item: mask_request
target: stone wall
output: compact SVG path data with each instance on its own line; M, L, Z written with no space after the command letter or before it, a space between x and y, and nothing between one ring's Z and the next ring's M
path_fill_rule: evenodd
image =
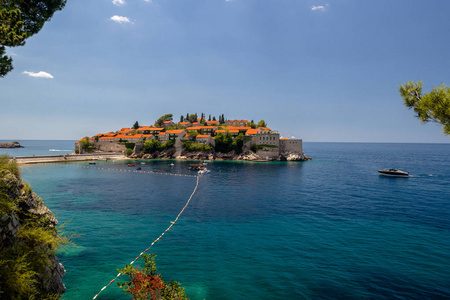
M291 139L287 140L281 139L280 142L280 153L283 154L288 153L292 153L303 154L302 141L301 139Z
M92 141L94 142L91 142L94 147L96 147L96 151L107 152L116 152L125 153L126 149L125 145L124 144L120 144L116 141L101 141L99 140L98 142Z

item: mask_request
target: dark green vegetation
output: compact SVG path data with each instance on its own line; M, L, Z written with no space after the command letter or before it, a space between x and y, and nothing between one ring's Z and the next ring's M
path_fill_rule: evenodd
M422 95L422 81L418 82L408 82L403 85L400 85L399 91L404 101L404 105L410 109L412 108L416 114L416 117L420 119L423 123L430 122L434 122L443 126L443 133L450 136L450 88L446 86L442 85L439 87L433 87L432 91Z
M174 142L171 140L170 140L163 144L161 141L155 139L153 140L146 140L144 143L143 153L147 153L151 154L156 152L159 151L164 151L174 147Z
M85 137L84 139L80 141L81 146L84 150L86 152L92 152L97 148L91 144L90 139L89 137Z
M196 142L187 141L183 141L183 150L187 152L201 152L208 151L212 150L212 146L208 145L206 145Z
M160 127L162 127L165 121L172 121L173 117L173 114L167 114L162 116L155 122L155 126Z
M144 266L142 270L137 269L130 265L128 265L122 270L118 270L121 274L128 276L130 280L122 283L118 282L118 286L120 287L134 299L140 300L149 299L160 300L158 299L171 300L182 300L189 299L185 294L185 290L181 287L179 282L171 281L167 283L163 280L161 274L157 273L156 265L154 261L155 256L157 255L151 254L152 255L145 254L141 255L145 262Z
M59 264L55 257L55 250L60 244L68 243L67 239L59 237L57 233L56 222L53 215L44 205L39 197L33 193L29 185L20 180L20 173L16 163L10 161L8 156L2 155L0 159L0 251L0 299L58 299L64 290L61 283L58 293L54 288L54 273Z
M4 77L9 72L13 69L12 58L5 55L6 51L6 47L24 46L26 39L39 32L44 25L46 21L50 20L55 12L65 7L66 0L16 0L0 0L0 77Z
M239 134L238 136L234 138L232 137L231 133L227 132L225 134L223 133L218 133L215 138L215 151L224 153L228 153L234 150L236 154L238 154L242 153L245 140L245 138L243 134Z

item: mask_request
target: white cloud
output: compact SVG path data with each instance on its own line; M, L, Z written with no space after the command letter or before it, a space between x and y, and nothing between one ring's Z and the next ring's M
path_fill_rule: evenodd
M115 15L110 18L110 20L111 20L118 23L131 23L131 21L126 17Z
M327 3L324 7L323 5L317 6L313 6L312 5L311 10L316 11L325 11L329 5Z
M125 1L123 0L113 0L112 3L117 6L120 6L125 4Z
M152 0L144 0L144 2L152 3Z
M54 77L50 74L46 72L42 71L41 71L37 73L25 71L21 74L25 74L32 77L43 78L49 79L53 79Z

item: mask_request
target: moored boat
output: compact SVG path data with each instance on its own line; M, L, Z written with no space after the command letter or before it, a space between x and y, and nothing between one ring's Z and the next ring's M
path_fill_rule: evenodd
M389 176L404 177L409 177L409 172L404 171L396 169L383 169L378 171L379 175Z

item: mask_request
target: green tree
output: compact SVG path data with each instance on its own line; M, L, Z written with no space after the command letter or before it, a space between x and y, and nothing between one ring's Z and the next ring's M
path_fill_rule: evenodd
M190 114L188 118L189 122L192 123L197 122L197 115L195 114Z
M257 126L252 119L251 122L247 123L247 126L253 128L254 130Z
M36 0L32 1L16 0L0 0L0 77L4 77L9 72L13 69L12 62L12 58L5 55L6 51L6 47L24 46L26 39L39 32L46 22L51 19L55 12L64 8L67 0Z
M182 114L180 118L180 123L183 122L184 122L184 117Z
M140 127L138 122L137 120L131 128L136 129L138 129Z
M160 141L155 139L151 139L153 140L147 140L144 142L143 153L153 153L160 150L162 145Z
M416 117L425 123L430 122L434 122L443 126L443 133L450 136L450 88L442 84L440 87L433 87L432 91L422 95L422 81L417 82L408 82L403 85L400 85L399 92L404 101L404 105L410 109L413 109L416 114Z
M215 149L217 152L226 153L227 153L234 149L233 148L232 146L233 140L231 133L227 131L225 134L220 132L220 133L217 134L215 138Z
M162 116L155 122L155 126L160 127L162 127L165 121L172 121L173 119L173 114L166 114Z
M263 120L262 120L258 122L256 126L259 127L267 127L267 123Z

